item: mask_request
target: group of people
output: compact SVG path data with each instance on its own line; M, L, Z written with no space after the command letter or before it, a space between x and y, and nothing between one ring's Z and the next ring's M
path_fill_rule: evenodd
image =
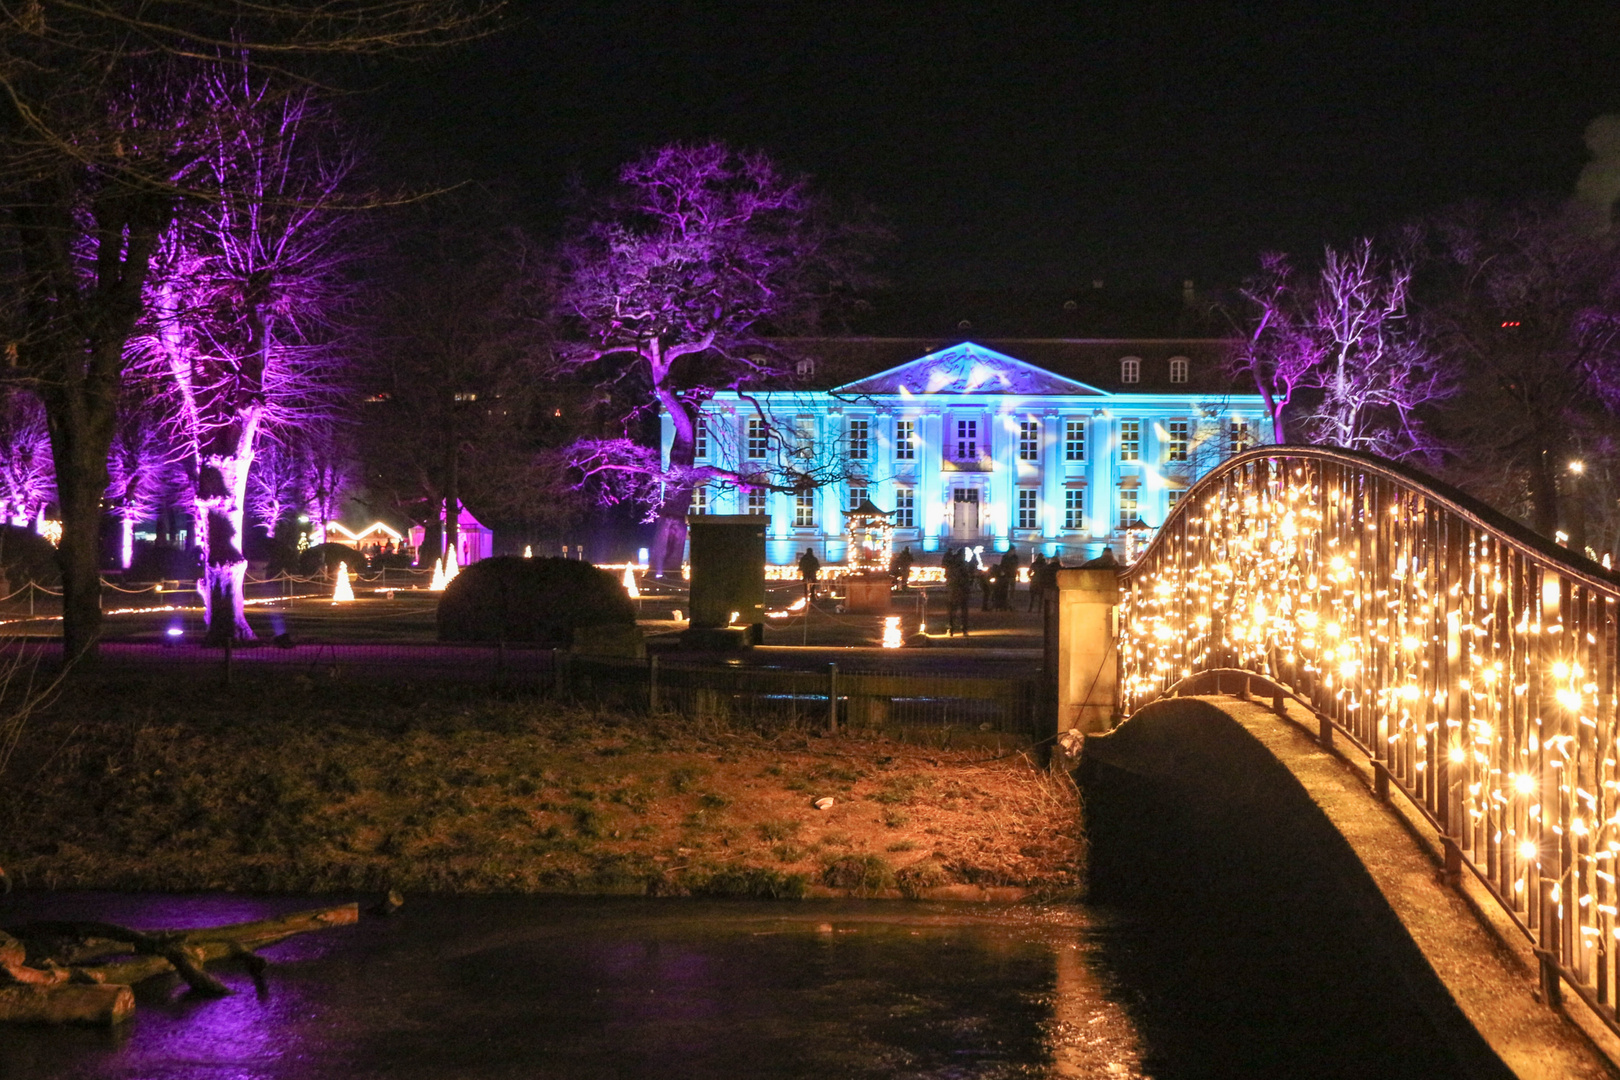
M1022 562L1015 547L1010 549L993 566L984 564L974 550L964 547L946 550L942 560L949 606L948 633L968 635L968 616L973 588L977 583L981 599L981 611L1011 611ZM1030 565L1028 612L1042 610L1045 598L1056 593L1056 573L1062 566L1056 558L1049 560L1037 552ZM797 561L807 600L815 600L822 565L812 549L807 548ZM897 589L906 591L915 560L908 545L890 558L889 573Z
M985 565L970 548L947 549L942 561L949 604L948 633L953 635L959 630L964 636L968 635L968 613L974 584L978 584L981 600L981 611L1012 611L1021 561L1016 548L1010 548L994 566ZM1028 610L1032 612L1041 608L1047 595L1056 592L1056 573L1061 564L1055 559L1048 560L1038 552L1030 564Z

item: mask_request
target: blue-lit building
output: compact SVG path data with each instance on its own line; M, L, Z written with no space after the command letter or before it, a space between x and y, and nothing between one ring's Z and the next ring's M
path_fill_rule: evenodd
M937 349L923 339L844 339L800 343L799 378L793 386L758 392L719 392L706 406L697 442L697 461L741 478L716 480L695 491L693 513L766 514L771 520L767 555L773 564L791 563L808 546L827 562L843 562L848 546L846 515L865 500L893 516L893 545L921 554L966 545L997 552L1015 544L1027 558L1032 548L1071 560L1094 556L1105 543L1121 549L1133 527L1157 528L1188 486L1227 455L1271 438L1267 413L1258 395L1234 393L1222 371L1227 342L1207 339L1113 340L1038 339L961 342ZM673 431L667 419L662 427L666 462Z

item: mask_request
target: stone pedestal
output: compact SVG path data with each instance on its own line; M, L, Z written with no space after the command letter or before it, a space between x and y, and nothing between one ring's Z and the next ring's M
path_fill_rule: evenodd
M889 599L891 587L890 579L885 576L881 578L849 578L844 582L845 592L845 609L847 613L887 615L889 609Z
M1119 660L1117 646L1118 571L1114 569L1066 569L1058 571L1057 732L1075 730L1085 734L1107 731L1116 723L1119 701Z

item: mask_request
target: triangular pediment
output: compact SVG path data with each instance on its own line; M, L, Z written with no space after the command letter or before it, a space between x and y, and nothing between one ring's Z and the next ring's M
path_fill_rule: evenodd
M1007 355L971 342L964 342L837 388L832 393L840 395L894 394L898 395L955 394L1090 395L1105 396L1105 392L1087 384L1067 378Z

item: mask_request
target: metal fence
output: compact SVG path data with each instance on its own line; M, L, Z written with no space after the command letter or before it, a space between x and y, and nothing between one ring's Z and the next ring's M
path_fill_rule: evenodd
M842 669L835 663L818 670L663 661L656 657L643 661L620 661L560 654L559 691L579 700L688 715L722 717L759 726L806 725L836 729L969 731L1026 741L1036 739L1040 718L1037 679L979 678L878 670Z
M1543 989L1556 999L1559 974L1616 1029L1620 831L1620 719L1617 702L1620 589L1611 573L1548 542L1481 504L1413 471L1363 455L1318 448L1268 447L1233 458L1193 487L1143 556L1122 577L1120 658L1127 712L1205 670L1242 667L1280 683L1367 754L1381 785L1403 792L1439 832L1449 867L1472 871L1543 956Z
M635 712L662 712L725 720L761 727L797 726L934 733L943 741L971 734L975 740L1018 743L1038 739L1041 720L1051 711L1040 707L1039 679L953 676L876 666L798 669L733 662L598 657L529 646L486 644L313 644L224 649L192 643L102 642L98 662L105 669L187 673L224 682L272 674L367 680L436 682L542 694L584 705ZM21 647L48 661L60 658L59 642L39 642Z

